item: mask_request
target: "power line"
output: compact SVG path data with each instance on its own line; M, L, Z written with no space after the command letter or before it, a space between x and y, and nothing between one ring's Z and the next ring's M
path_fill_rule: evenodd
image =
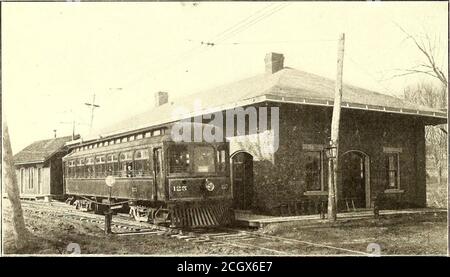
M377 79L367 70L361 65L359 64L347 54L346 55L352 63L360 69L368 76L378 84L385 90L391 94L391 95L395 95L392 91L383 84Z
M232 26L216 35L208 41L214 41L214 37L219 39L216 41L223 41L234 36L239 33L245 30L259 22L269 16L279 11L290 4L283 4L279 5L272 9L269 9L269 12L256 17L252 19L248 22L240 26L239 25L264 10L269 8L274 5L272 3L250 15L245 18ZM182 53L176 61L168 64L167 66L162 68L158 68L158 73L164 72L172 67L188 60L196 54L200 54L210 50L210 48L206 48L201 49L204 44L200 44L192 48L187 51ZM134 82L134 86L139 81L140 81L147 76L143 76ZM195 53L196 50L202 50L199 52Z

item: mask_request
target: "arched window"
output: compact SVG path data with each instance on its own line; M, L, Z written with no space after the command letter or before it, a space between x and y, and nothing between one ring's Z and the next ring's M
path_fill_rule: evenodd
M119 168L118 159L118 154L110 154L106 156L106 170L105 174L107 175L116 176L118 175Z
M96 156L95 159L95 173L97 178L101 178L106 176L105 167L105 156Z
M133 163L132 159L133 157L133 153L132 151L128 151L126 152L122 152L119 157L120 169L121 171L119 176L128 177L133 177Z
M134 157L134 172L136 177L141 177L150 176L151 174L151 169L150 162L149 153L147 149L139 149L141 150L136 150Z

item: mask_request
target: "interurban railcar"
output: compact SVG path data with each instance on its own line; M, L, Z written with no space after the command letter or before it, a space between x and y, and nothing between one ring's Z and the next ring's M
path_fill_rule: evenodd
M63 158L64 166L65 191L71 202L79 208L92 209L100 213L104 207L103 203L110 198L117 203L125 203L125 206L136 219L155 222L170 221L173 226L182 226L195 227L228 224L232 219L231 203L232 199L232 189L230 181L229 156L229 147L227 142L175 142L171 137L170 133L171 126L110 138L77 144L71 153ZM106 176L113 176L115 181L111 189L105 184Z

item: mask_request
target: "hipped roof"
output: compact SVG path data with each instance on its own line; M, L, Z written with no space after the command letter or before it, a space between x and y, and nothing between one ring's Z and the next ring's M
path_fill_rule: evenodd
M266 73L193 94L151 109L143 113L133 116L106 128L95 131L82 140L85 141L112 136L137 130L168 123L191 117L262 102L271 102L294 103L304 105L310 105L333 106L335 81L321 76L286 67L274 74ZM342 109L357 109L368 110L386 113L397 113L418 116L427 117L432 124L445 123L447 116L445 112L431 108L411 103L403 99L350 85L343 84Z

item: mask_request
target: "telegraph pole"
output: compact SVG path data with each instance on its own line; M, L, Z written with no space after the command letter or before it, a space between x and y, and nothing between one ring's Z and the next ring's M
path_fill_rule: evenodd
M334 148L336 154L328 159L328 189L329 193L328 198L328 217L329 221L336 221L337 217L337 173L338 169L339 137L339 125L341 108L342 92L343 66L344 52L345 35L346 34L342 33L339 38L338 44L337 59L337 75L336 79L334 101L332 118L331 127L331 131L330 148Z
M90 129L92 130L94 114L94 110L95 108L99 108L100 106L96 104L95 103L95 92L93 95L92 103L86 103L84 104L91 107L91 114Z

